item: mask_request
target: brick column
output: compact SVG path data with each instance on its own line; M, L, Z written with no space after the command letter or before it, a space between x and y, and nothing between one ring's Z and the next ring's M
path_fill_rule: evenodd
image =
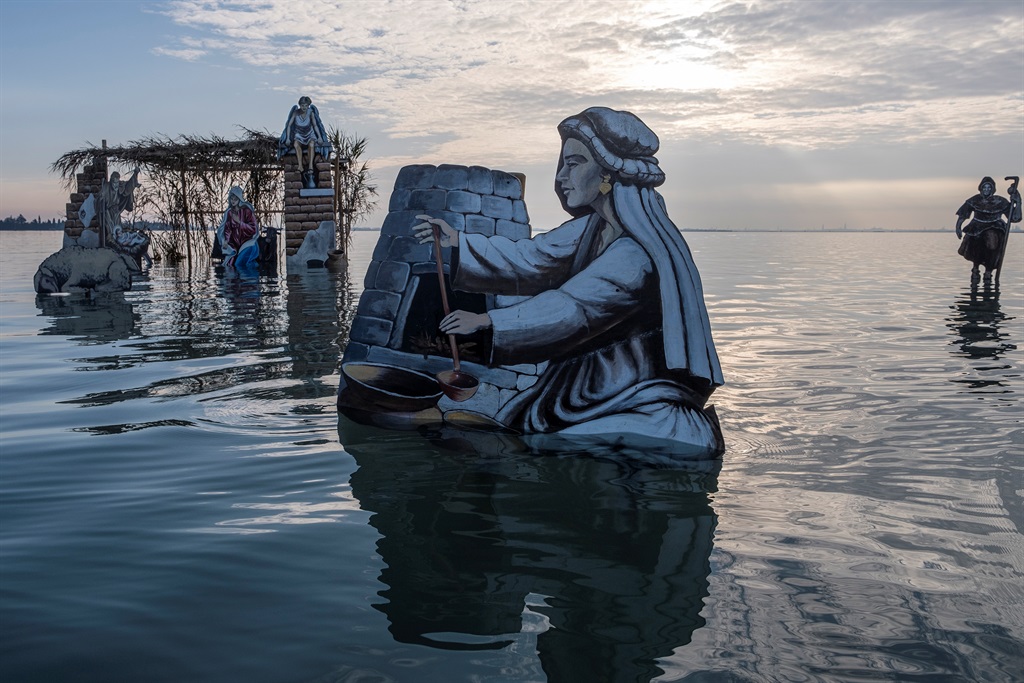
M301 246L308 231L318 229L325 220L333 223L334 219L332 174L331 163L318 156L315 165L318 171L317 190L304 190L295 154L290 154L283 158L285 195L284 202L284 220L286 256L293 256Z

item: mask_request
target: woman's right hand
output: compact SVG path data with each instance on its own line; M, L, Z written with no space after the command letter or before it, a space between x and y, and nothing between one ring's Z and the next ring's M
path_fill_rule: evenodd
M460 310L456 310L447 315L440 323L439 328L443 333L448 334L468 335L481 330L490 329L492 326L492 321L488 313L482 313L478 314Z
M433 241L434 237L434 225L439 229L439 243L441 247L459 247L459 241L458 231L453 228L443 219L433 218L428 215L418 215L415 217L427 222L415 226L411 229L420 243L429 243Z

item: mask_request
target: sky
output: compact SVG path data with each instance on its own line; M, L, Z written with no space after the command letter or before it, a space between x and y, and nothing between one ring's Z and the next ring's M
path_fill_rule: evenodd
M528 175L526 201L535 230L550 229L566 219L552 187L560 141L555 126L564 118L596 105L632 111L660 136L659 161L668 178L661 188L673 221L683 229L953 229L956 210L986 174L997 179L998 193L1006 195L1005 175L1024 175L1024 1L832 0L336 0L168 1L0 0L0 216L62 217L68 193L49 165L67 151L101 143L117 145L155 134L240 135L242 126L278 134L300 95L310 95L326 124L369 139L366 157L379 190L379 207L361 223L380 226L398 170L408 164L475 164Z

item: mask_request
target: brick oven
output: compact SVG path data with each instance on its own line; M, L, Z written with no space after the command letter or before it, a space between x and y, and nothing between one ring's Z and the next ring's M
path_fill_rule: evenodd
M438 323L444 317L432 244L420 244L412 235L412 227L423 222L415 216L426 213L444 219L457 230L488 235L500 235L516 240L530 237L529 219L523 196L524 176L476 166L440 165L414 165L401 168L366 278L342 362L366 361L419 370L431 375L453 368L447 337L438 331ZM536 381L539 370L538 365L489 366L490 334L479 333L470 337L458 337L462 370L481 381L477 394L464 403L455 403L443 396L438 406L442 411L453 409L476 411L492 418L510 398ZM455 291L448 287L450 308L479 312L511 304L516 298ZM442 250L446 283L450 268L450 248Z

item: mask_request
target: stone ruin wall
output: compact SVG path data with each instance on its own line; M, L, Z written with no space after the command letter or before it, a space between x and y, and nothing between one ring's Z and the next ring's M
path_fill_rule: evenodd
M404 348L405 325L416 312L418 291L438 285L432 244L419 244L411 229L422 222L416 215L425 214L444 219L456 230L487 235L499 235L515 240L530 238L529 216L522 196L525 177L477 166L438 165L405 166L399 173L375 250L365 276L364 285L342 362L375 362L410 368L433 374L452 367L451 354L426 354ZM443 397L439 406L443 409L457 408L477 411L492 417L512 396L535 382L541 368L532 364L493 367L463 360L462 369L480 380L480 391L469 401L458 405ZM518 297L486 296L486 310L512 304ZM442 250L444 272L450 274L450 247Z
M98 195L107 176L107 159L103 157L96 157L75 176L76 186L75 191L70 194L66 207L66 217L64 229L65 239L78 240L81 236L85 228L78 213L89 196L94 193ZM93 231L97 232L98 241L98 229L94 226ZM94 219L94 223L98 223L98 219Z

